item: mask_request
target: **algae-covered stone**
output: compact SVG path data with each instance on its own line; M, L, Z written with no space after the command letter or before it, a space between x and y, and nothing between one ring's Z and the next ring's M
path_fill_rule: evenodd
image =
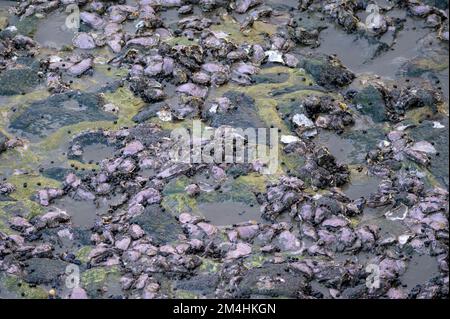
M353 100L358 110L360 110L363 114L371 116L375 122L382 122L386 120L386 108L383 96L381 92L378 89L371 85L369 85L360 91L354 96Z
M231 101L232 109L225 113L212 113L208 110L206 110L204 116L209 120L209 124L213 127L218 127L222 125L227 125L238 128L242 128L244 129L250 127L261 128L266 126L263 121L259 118L255 104L255 100L250 96L244 93L234 91L230 91L222 95Z
M286 266L282 264L273 264L271 265L266 265L262 268L254 268L248 271L243 275L243 279L240 283L238 287L237 297L239 298L267 296L268 297L284 297L293 298L298 297L298 293L304 290L306 285L305 277L303 275L287 272L285 270Z
M206 294L213 294L215 290L219 283L219 276L216 274L204 274L198 275L188 279L184 279L176 282L176 286L177 290L179 289L191 292L196 292Z
M119 270L115 267L107 268L109 267L98 267L96 268L92 268L83 272L81 275L81 285L86 291L88 296L92 298L100 298L104 290L111 296L116 292L120 292L119 275Z
M437 153L428 155L432 158L429 169L438 181L442 183L443 186L448 187L449 185L449 173L448 169L449 153L448 145L449 141L449 122L448 117L444 116L435 121L424 121L411 130L411 136L417 141L426 141L432 144L437 151Z
M356 76L349 70L335 57L331 56L320 55L316 55L313 57L307 57L301 60L301 66L309 73L310 73L317 83L327 88L331 88L342 87L347 85L351 83Z
M152 118L157 116L162 107L166 105L163 101L159 103L155 103L147 105L138 112L132 119L134 122L138 123L142 123Z
M0 132L0 153L4 152L7 148L6 142L7 144L8 139L4 134Z
M28 36L33 36L36 32L38 27L39 19L36 15L30 15L20 19L15 25L19 33Z
M164 211L157 205L148 206L142 214L132 219L130 223L138 224L145 231L147 235L151 237L154 242L158 244L165 244L174 241L178 240L178 235L182 234L182 229L180 225L176 220L174 216Z
M55 94L44 100L34 102L28 107L18 116L11 121L10 127L16 130L20 130L27 134L43 137L47 134L53 132L62 127L75 124L82 122L107 121L111 121L117 118L115 115L103 111L102 107L103 101L99 95L92 93L88 93L73 91L68 93Z
M41 258L33 258L26 261L26 270L25 281L29 283L36 284L54 284L58 283L60 276L64 274L68 263L60 260L55 259Z
M256 74L252 76L252 80L253 80L255 84L277 83L281 83L286 82L289 78L289 74L287 73L264 73L260 74Z
M11 69L3 71L0 75L0 95L14 95L18 94L27 93L31 91L39 84L41 80L37 72L31 68L26 67L24 68L19 68Z
M63 181L68 174L74 172L74 170L72 169L61 167L50 167L43 170L42 175L45 177L59 181Z
M33 284L28 284L24 282L18 277L12 275L8 275L4 272L0 274L0 293L2 294L2 298L15 298L38 299L48 299L48 292L42 288Z

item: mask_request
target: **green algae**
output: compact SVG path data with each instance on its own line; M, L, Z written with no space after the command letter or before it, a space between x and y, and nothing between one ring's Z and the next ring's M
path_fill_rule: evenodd
M157 117L155 117L148 120L149 123L153 123L158 125L162 129L166 131L172 131L176 129L180 129L182 128L189 129L193 127L193 121L189 120L177 121L163 121Z
M266 187L267 177L263 175L260 175L255 173L251 173L251 174L239 176L235 181L235 184L239 187L245 187L249 188L252 192L261 192L261 193L266 191Z
M81 274L81 285L87 292L89 296L97 296L103 288L110 288L110 286L113 286L119 282L120 276L120 271L118 267L112 266L114 267L97 267L89 269L85 271Z
M179 193L171 194L164 197L161 203L162 207L174 215L177 216L183 212L198 213L197 203L195 199L185 194Z
M85 76L81 78L74 78L72 83L71 88L79 91L95 89L103 86L120 79L124 78L129 72L125 69L112 67L103 62L104 58L100 57L96 57L93 65L94 72L92 76ZM101 61L103 63L95 63L97 61Z
M49 178L44 177L40 175L28 174L24 174L20 175L13 175L8 178L8 182L14 185L16 189L10 196L15 199L21 202L25 207L28 211L28 217L29 219L42 213L44 210L42 206L36 202L32 200L33 195L35 195L39 189L47 188L58 188L61 186L60 182L54 180Z
M445 71L449 67L448 60L443 57L445 56L439 56L434 58L418 57L415 58L406 64L405 71L405 75L411 77L419 77L426 73L431 71L438 72Z
M92 249L92 247L90 246L86 246L81 248L75 253L76 258L83 263L87 263L89 260L88 256Z
M36 148L44 151L49 151L57 149L66 142L73 136L82 132L90 130L107 129L118 129L120 126L109 121L100 121L96 122L81 122L76 124L65 126L59 129L45 138L35 146Z
M71 166L76 167L82 170L95 170L99 168L99 165L95 164L97 163L88 164L90 163L85 163L75 160L68 160L67 163Z
M247 29L243 30L238 22L231 16L227 14L223 14L221 17L221 23L217 25L213 25L209 28L215 32L223 32L227 35L226 39L234 43L239 44L247 43L251 44L262 43L264 42L266 36L269 36L275 34L277 30L277 26L260 21L255 21L252 26Z
M31 68L27 67L21 68L15 68L4 71L0 74L0 95L4 96L21 94L26 93L31 91L41 83L41 79L36 71Z
M179 178L171 180L165 187L162 193L163 193L164 197L161 204L163 208L164 208L171 213L176 216L183 212L187 212L198 213L197 202L195 199L187 195L185 191L185 188L190 182L188 178L184 176L179 177Z
M40 19L35 15L30 15L19 20L15 25L19 33L28 36L32 36L36 33L38 26L38 24Z
M202 262L198 269L200 273L203 273L214 274L220 271L221 267L221 263L215 260L207 258L203 258L201 257Z
M259 254L253 254L247 257L246 257L243 263L243 264L247 269L258 268L263 267L264 263L268 261L271 257L270 256L266 256Z
M4 211L3 207L9 204L6 202L0 202L0 232L6 234L6 235L10 235L16 233L12 230L11 230L7 224L7 222L9 218L9 214Z
M139 98L134 95L128 88L124 87L119 87L117 90L111 93L103 93L101 94L106 103L111 103L115 105L119 108L119 111L118 125L129 125L133 124L132 118L141 108L145 103Z
M6 278L2 278L1 280L6 289L17 296L16 298L37 299L48 299L48 292L42 288L37 286L35 287L30 285L26 283L22 280L15 276L5 275Z
M175 295L173 297L177 299L197 299L199 298L198 294L195 293L191 291L180 289L178 289L172 293Z
M312 79L301 69L293 69L282 66L274 66L276 67L265 68L261 70L260 74L284 73L290 75L286 81L279 83L262 83L249 86L241 86L234 84L227 84L217 89L212 95L219 96L228 91L236 91L246 94L254 99L258 114L262 121L268 126L276 127L280 129L282 134L290 134L290 129L284 122L277 110L278 107L296 100L300 100L308 95L315 94L323 94L322 92L314 90L310 88L314 83ZM275 95L274 97L274 92L282 92ZM284 89L288 89L285 94L283 91Z
M118 115L118 119L115 121L106 121L80 122L76 124L65 126L59 129L40 142L37 146L40 150L48 151L56 149L69 139L74 135L88 130L109 129L118 129L121 127L133 124L132 118L138 111L144 103L141 99L137 98L129 89L122 87L113 92L104 93L100 94L106 103L111 103L117 106L119 110Z
M9 21L8 17L4 16L0 16L0 31L4 29L8 26L9 22Z
M370 115L373 120L377 122L384 122L386 119L386 110L385 105L384 98L380 91L372 85L367 85L364 89L357 93L353 100L353 101L358 107L363 114Z
M30 92L23 94L16 95L10 96L8 100L0 105L0 112L5 114L10 112L11 109L15 109L17 113L25 109L30 103L37 101L42 100L49 97L50 93L45 89L37 88ZM5 125L10 120L5 116L1 118L1 125ZM14 117L14 113L12 117Z
M19 147L9 150L5 152L0 155L0 171L3 173L12 174L14 170L27 171L32 171L33 169L41 159L39 155L29 149L28 145L25 145L25 147Z
M280 82L270 83L265 82L248 86L241 86L230 83L219 88L212 92L211 96L212 98L220 96L229 91L234 91L243 93L251 97L255 100L255 104L259 118L269 127L274 127L279 129L281 135L292 135L291 129L282 117L287 114L293 112L294 108L298 106L305 97L313 95L320 96L326 94L322 91L316 89L314 80L302 69L294 69L283 66L275 66L273 67L265 68L260 71L259 75L270 74L288 74L288 78L284 81ZM274 175L279 175L284 173L286 169L295 170L302 166L304 161L296 155L288 155L283 153L281 144L277 154L281 154L278 164L285 163L283 168L280 164ZM328 94L339 100L343 100L342 96L338 94Z

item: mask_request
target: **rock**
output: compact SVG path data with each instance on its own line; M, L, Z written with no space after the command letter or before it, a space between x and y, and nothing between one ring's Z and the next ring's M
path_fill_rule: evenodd
M196 225L199 227L205 232L208 237L210 237L216 234L217 232L217 228L209 223L201 222Z
M237 232L238 232L240 238L244 240L248 240L251 239L256 236L257 233L259 228L258 225L251 225L249 226L241 226L237 228Z
M301 245L300 241L296 238L296 236L289 231L286 230L281 233L278 237L278 239L277 244L280 249L284 251L296 251L300 249L301 249Z
M144 211L141 215L134 217L130 220L131 223L138 224L152 240L155 244L166 244L177 240L179 235L183 233L181 226L177 222L173 216L166 212L161 211L158 205L151 205L146 207Z
M75 124L82 122L99 121L112 121L118 118L110 113L104 112L101 107L102 101L100 97L96 94L73 91L65 93L55 94L44 100L33 102L20 114L11 121L10 126L12 129L19 130L36 137L44 137L62 127Z
M263 296L272 297L298 298L299 294L306 288L307 279L302 274L291 272L280 271L280 269L284 269L285 264L268 264L263 267L250 269L243 274L242 275L242 280L239 282L237 291L236 298L252 298Z
M200 193L200 189L198 185L196 184L191 184L187 186L186 186L185 190L188 195L192 197L194 197Z
M97 14L89 12L84 11L80 13L80 17L81 21L82 21L91 27L95 29L99 29L103 26L104 22L102 18Z
M65 223L69 221L70 220L70 216L64 211L60 210L55 210L57 211L52 211L47 213L40 217L40 222L42 222L45 226L43 227L55 228L53 227L58 227L61 223Z
M315 55L314 57L310 57L300 60L300 64L306 71L312 75L314 79L318 84L327 88L337 88L345 86L351 83L356 76L350 71L335 57L331 56Z
M342 218L338 217L332 217L323 221L321 225L324 227L327 227L338 228L346 226L348 223L348 221Z
M10 219L9 222L11 224L11 228L21 231L25 230L25 229L33 226L24 218L20 217L14 217Z
M83 288L79 287L74 287L70 295L70 299L88 299L87 293L86 292Z
M0 132L0 154L5 151L7 150L7 145L8 139L4 134Z
M115 247L123 251L127 250L131 242L131 239L129 237L125 237L121 239L116 241L115 243Z
M125 156L130 155L134 155L144 149L144 147L141 142L137 141L130 142L132 143L127 144L123 151L123 153Z
M28 93L35 89L42 81L38 74L38 72L30 68L25 67L23 68L13 68L5 70L0 73L0 96L5 95L15 95L24 93Z
M78 33L73 39L73 45L78 48L87 50L92 49L94 49L96 46L95 42L93 38L90 34L83 32Z
M138 225L134 224L130 226L129 231L128 231L131 237L135 240L136 240L142 237L145 233L144 230Z
M236 243L236 248L233 250L228 252L226 256L227 259L235 259L240 258L246 256L250 254L252 250L252 248L250 245L243 243L238 243L237 245Z
M43 284L54 284L56 287L59 282L60 284L62 279L61 277L65 272L66 267L70 264L59 260L44 258L31 258L25 262L26 267L25 270L26 274L24 279L27 283L40 285Z
M42 244L37 246L36 246L31 253L33 257L52 257L53 246L49 244Z
M280 140L283 144L288 144L293 143L301 141L300 140L297 136L289 135L281 135Z
M187 83L182 85L177 88L177 92L183 93L196 97L200 98L205 99L208 93L208 89L204 87L201 87L195 84L191 83Z
M73 76L79 76L83 74L88 70L92 68L93 64L93 60L91 58L87 58L80 61L80 62L73 65L67 69L68 74L69 74Z
M130 206L132 206L138 204L146 203L149 204L153 204L157 203L161 201L161 196L159 191L153 188L148 188L141 191L134 196L131 200Z
M399 288L390 288L386 294L389 299L405 299L407 298L407 294L403 289Z
M262 3L262 0L237 0L236 2L236 6L235 10L236 12L241 14L247 12L250 8Z
M317 131L315 128L315 124L308 117L303 114L295 114L292 120L294 124L298 126L301 131L300 132L305 136L310 137L316 135L317 135Z
M73 173L69 173L66 177L65 180L65 184L71 187L72 188L76 189L81 183L81 179Z
M430 143L426 141L420 141L415 143L410 147L410 148L415 151L417 151L429 154L434 154L437 152L434 146Z

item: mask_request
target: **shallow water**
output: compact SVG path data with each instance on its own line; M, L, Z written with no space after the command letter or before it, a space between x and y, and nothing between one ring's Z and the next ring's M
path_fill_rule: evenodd
M212 224L221 226L235 224L248 221L261 221L261 216L259 208L253 205L252 206L242 203L225 202L221 203L205 203L199 205L199 210Z
M322 131L315 139L319 145L326 146L331 154L335 157L337 162L341 164L350 164L353 160L352 153L355 149L351 140L343 138L335 133L327 131Z
M94 144L87 145L83 148L83 152L82 159L84 163L94 162L98 162L106 158L111 158L115 151L114 147L99 143L92 143Z
M56 12L51 14L40 22L38 25L34 38L37 41L43 46L47 48L54 49L61 49L62 47L71 45L75 32L67 28L65 23L67 16L64 12Z
M393 40L393 33L389 30L380 40L388 45L389 49L378 54L376 52L376 46L370 43L377 41L363 36L357 36L348 34L341 29L332 25L320 33L321 44L317 51L329 54L336 54L349 69L356 73L372 73L381 76L395 79L402 65L409 60L420 55L418 43L428 32L420 27L421 22L414 21L410 18L407 18L405 13L397 13L395 11L390 15L407 20L404 29L399 31L394 43ZM417 28L413 30L413 27Z
M378 188L381 179L377 177L366 174L351 174L351 182L347 185L343 187L343 191L349 198L353 200L357 199L361 197L368 198L370 194L375 193Z
M428 255L414 255L409 262L408 268L402 277L402 281L406 284L408 289L412 289L417 285L423 285L428 279L438 275L438 264L435 258Z
M98 218L97 214L99 211L96 204L92 201L81 201L67 197L62 199L54 201L54 206L66 212L70 215L74 225L77 227L88 228L92 227L94 223Z

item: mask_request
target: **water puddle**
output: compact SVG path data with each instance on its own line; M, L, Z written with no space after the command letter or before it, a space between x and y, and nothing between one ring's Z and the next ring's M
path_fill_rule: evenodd
M72 45L72 39L75 33L66 27L66 21L67 15L62 12L56 12L49 15L43 20L39 24L34 38L41 46L52 49L60 49L66 46Z
M230 225L252 220L261 221L261 214L258 206L251 206L243 203L231 202L224 202L222 203L203 203L198 206L199 210L212 224L221 226L224 225Z
M366 207L359 223L358 226L368 225L370 224L378 226L380 229L380 237L400 236L405 233L409 230L400 220L390 220L385 217L385 213L389 211L393 207L387 206L383 207L375 208Z
M408 267L406 271L402 277L402 282L406 284L408 289L412 289L417 285L425 283L435 276L439 276L438 264L436 258L429 255L414 255L410 261Z
M55 206L64 211L71 216L71 220L74 225L78 227L88 228L92 227L98 217L97 218L98 209L96 204L92 201L87 201L85 200L81 201L68 197L63 198L55 201L54 206Z
M331 154L335 157L337 162L343 164L347 164L352 162L351 154L355 149L351 140L343 138L333 132L327 131L321 131L314 140L320 145L326 146Z
M385 45L376 42L376 40L349 34L335 26L330 26L320 34L321 44L317 51L328 54L336 54L339 59L351 70L356 73L374 73L381 76L395 78L399 69L404 63L418 55L418 43L429 31L419 27L413 29L419 22L407 18L404 29L399 32L392 49L386 48L393 43L393 33L389 31L381 37L381 41L385 42ZM395 15L398 13L393 10L389 15ZM399 16L405 18L405 14Z
M83 147L83 150L82 161L86 163L95 162L99 162L104 159L111 158L113 155L115 151L114 147L99 143L92 143L94 144L87 145Z
M380 183L381 179L375 176L371 176L366 173L360 173L352 171L351 174L351 179L350 183L343 188L343 190L348 197L353 200L363 197L367 199L369 195L377 191L379 183Z

